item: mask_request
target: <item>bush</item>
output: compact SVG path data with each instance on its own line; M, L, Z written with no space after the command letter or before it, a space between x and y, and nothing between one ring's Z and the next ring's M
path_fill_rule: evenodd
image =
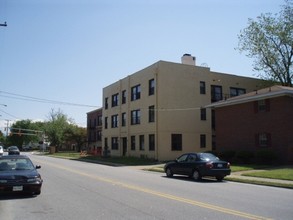
M267 164L272 164L277 157L276 156L274 152L270 150L267 150L263 149L265 150L260 150L256 152L256 158L258 163Z
M239 151L236 156L238 161L239 162L245 164L249 164L252 160L253 158L254 160L254 153L251 151Z
M236 151L230 150L226 150L228 151L223 151L218 153L218 156L221 158L219 159L225 160L231 162L232 162L236 154Z

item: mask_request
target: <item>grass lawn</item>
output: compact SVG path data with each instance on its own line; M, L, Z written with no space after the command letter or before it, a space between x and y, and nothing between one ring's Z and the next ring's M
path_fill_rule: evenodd
M49 154L49 155L53 157L59 157L69 159L73 159L85 161L100 162L104 162L116 164L126 165L130 166L141 165L149 165L156 164L156 161L145 158L127 157L109 157L105 158L100 156L95 156L89 155L85 156L81 156L79 152L57 152L59 153Z
M256 177L267 178L276 179L289 180L293 181L293 168L280 168L278 169L272 169L261 171L251 172L243 174L241 175L248 176Z

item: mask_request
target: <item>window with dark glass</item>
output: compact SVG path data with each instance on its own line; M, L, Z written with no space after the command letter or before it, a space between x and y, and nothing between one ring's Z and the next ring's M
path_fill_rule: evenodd
M171 134L171 145L172 151L181 151L182 149L182 134Z
M149 106L149 122L155 122L155 107L153 106Z
M134 145L136 145L135 140L135 136L131 136L131 150L135 150L136 146Z
M113 95L112 96L112 107L118 106L119 102L119 94L118 93Z
M232 97L242 95L246 93L246 90L241 88L230 87L230 97Z
M223 86L212 85L211 88L211 100L212 102L216 102L222 100L223 100L222 87Z
M102 116L98 116L97 122L98 120L98 126L102 126Z
M152 80L149 80L149 95L153 95L155 92L155 83L154 79L150 79Z
M139 135L139 147L141 151L145 150L145 144L144 139L144 135Z
M126 113L122 113L122 126L126 126Z
M200 94L206 94L206 86L204 81L200 81Z
M206 135L205 134L201 134L200 137L200 148L206 148L207 143L206 142Z
M206 120L206 108L201 108L200 111L201 116L201 120Z
M108 117L105 117L105 129L109 128L108 127Z
M107 150L108 147L108 138L104 138L104 145Z
M200 148L206 148L206 135L205 134L201 134L200 137Z
M112 137L111 140L111 149L114 150L118 150L118 137Z
M271 145L271 134L269 133L260 133L256 135L256 143L257 147L270 147Z
M155 149L155 135L154 134L150 134L149 137L149 151L154 151Z
M137 100L140 99L141 90L140 85L137 85L131 88L131 101Z
M101 141L102 139L102 131L98 130L100 131L97 131L97 141Z
M117 128L118 126L118 115L112 115L111 120L111 127L113 128Z
M254 107L255 113L262 112L269 112L270 110L270 99L262 99L264 100L259 100L254 102Z
M141 118L140 110L135 110L131 111L131 125L141 124L140 123L140 116Z
M126 102L126 90L123 90L122 93L122 104L125 104Z
M105 109L108 109L108 98L106 96L105 101Z

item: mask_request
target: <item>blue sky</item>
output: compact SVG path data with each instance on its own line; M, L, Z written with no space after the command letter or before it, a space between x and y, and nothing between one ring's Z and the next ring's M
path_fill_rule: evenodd
M102 89L114 82L138 71L160 60L181 63L181 56L185 53L189 53L196 57L197 65L207 64L214 71L252 77L256 76L252 69L252 60L234 49L238 43L238 33L247 26L248 18L255 18L262 13L270 12L277 13L284 2L280 0L61 0L0 0L0 24L7 22L8 27L0 27L0 130L4 125L5 120L28 119L40 119L47 120L51 110L60 110L82 127L86 125L86 113L102 106ZM74 105L28 101L28 97L78 104Z

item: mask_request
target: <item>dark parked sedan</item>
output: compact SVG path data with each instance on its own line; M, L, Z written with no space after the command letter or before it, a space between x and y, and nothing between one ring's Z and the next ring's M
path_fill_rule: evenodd
M204 176L216 177L217 181L222 181L225 176L230 175L231 171L229 162L223 161L214 155L210 153L186 153L175 159L177 160L166 163L164 170L168 177L172 177L174 175L172 174L186 175L196 180L200 180Z
M19 155L20 153L19 148L16 146L10 146L8 149L8 155Z
M34 195L38 195L41 193L41 189L43 180L37 170L41 166L34 166L31 160L27 156L23 155L11 155L5 156L0 157L0 193L6 193L19 192L28 193Z

